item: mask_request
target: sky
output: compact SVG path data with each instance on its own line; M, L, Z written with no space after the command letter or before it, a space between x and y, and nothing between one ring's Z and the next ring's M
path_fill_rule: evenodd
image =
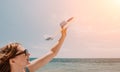
M46 41L44 37L44 35L52 35L61 28L59 24L63 21L66 20L71 17L75 18L73 22L70 24L67 32L67 36L63 45L62 46L60 51L56 57L59 58L120 58L120 19L120 1L118 0L0 0L0 47L1 47L11 42L18 42L20 43L31 52L31 57L40 57L47 53L57 41L60 37L60 33L56 36L54 40L50 41Z

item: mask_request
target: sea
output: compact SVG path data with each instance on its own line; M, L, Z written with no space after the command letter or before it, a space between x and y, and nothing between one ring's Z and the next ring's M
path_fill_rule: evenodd
M54 58L53 60L41 68L36 71L37 72L120 72L120 58ZM31 60L32 60L36 58L31 58Z

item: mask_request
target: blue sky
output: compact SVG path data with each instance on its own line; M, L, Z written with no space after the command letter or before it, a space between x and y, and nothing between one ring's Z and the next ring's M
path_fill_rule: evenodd
M119 22L120 14L120 9L119 11L120 5L118 4L117 6L118 0L67 0L39 0L1 0L0 3L0 46L6 45L7 43L12 42L18 42L22 43L25 48L29 49L31 53L31 57L38 57L43 55L50 50L50 49L58 39L60 35L59 35L52 41L45 41L44 37L42 37L46 34L53 34L58 30L60 29L59 24L62 21L67 19L71 17L75 17L75 21L69 26L68 30L68 34L66 39L60 51L56 57L79 58L84 58L109 57L120 57L120 47L119 42L120 44L120 37L119 39L120 33L120 20Z

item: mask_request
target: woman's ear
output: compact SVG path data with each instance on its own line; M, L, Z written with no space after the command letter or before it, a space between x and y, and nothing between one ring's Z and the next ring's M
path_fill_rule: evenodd
M15 60L14 59L10 59L9 62L10 64L14 64L15 62Z

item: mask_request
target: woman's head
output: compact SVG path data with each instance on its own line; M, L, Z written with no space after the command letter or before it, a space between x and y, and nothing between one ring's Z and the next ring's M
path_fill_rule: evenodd
M11 43L1 48L0 49L0 72L2 71L3 72L10 72L11 68L15 66L15 67L19 66L17 67L24 67L28 64L29 64L28 58L29 60L29 54L26 49L25 49L20 45L22 44L16 43Z

